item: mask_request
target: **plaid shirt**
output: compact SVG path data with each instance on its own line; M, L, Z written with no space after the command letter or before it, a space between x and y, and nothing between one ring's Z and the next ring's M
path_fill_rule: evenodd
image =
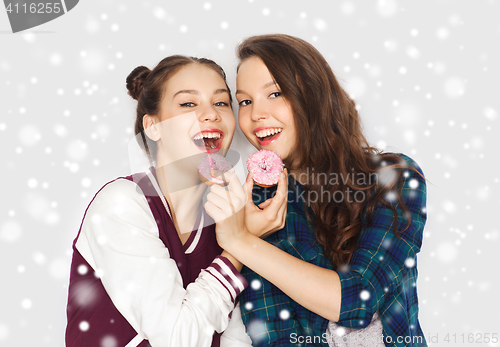
M348 268L338 272L341 282L342 296L339 325L358 329L365 328L370 322L373 314L378 311L382 321L385 346L427 346L418 319L418 301L416 289L417 274L416 255L420 250L426 216L426 184L424 179L412 170L405 170L403 185L403 198L411 219L411 226L397 238L392 231L394 218L391 210L379 203L374 212L371 224L363 229L358 240L358 246L353 254ZM244 266L242 274L251 285L240 294L242 317L255 347L264 346L328 346L325 333L329 321L299 305L271 283ZM305 218L303 200L303 187L290 176L286 223L284 228L265 239L286 252L300 259L331 270L333 264L324 256L322 248L315 239L313 227ZM253 192L255 204L260 203L273 196L276 187L267 188L255 187ZM398 227L401 231L407 223L402 210L394 201L398 214ZM415 168L422 173L417 164L407 156L399 154L406 164ZM294 337L304 336L304 344L294 343ZM366 218L362 216L364 223Z

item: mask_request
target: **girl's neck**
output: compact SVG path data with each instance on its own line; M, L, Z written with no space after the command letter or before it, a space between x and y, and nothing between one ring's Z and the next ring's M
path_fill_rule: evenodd
M179 170L179 168L168 165L161 167L157 167L156 172L159 185L172 210L172 218L176 227L180 237L187 234L192 231L197 215L199 206L206 189L206 185L202 183L197 175L196 176L187 174L190 170Z

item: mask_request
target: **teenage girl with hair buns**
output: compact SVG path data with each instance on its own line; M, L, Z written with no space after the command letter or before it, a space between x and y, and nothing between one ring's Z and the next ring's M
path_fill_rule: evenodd
M174 347L185 346L251 346L242 323L236 296L248 285L238 271L242 266L217 245L213 223L204 211L202 201L206 186L200 182L196 162L185 158L198 158L216 145L222 152L230 146L235 128L235 120L232 112L230 92L222 68L211 60L178 56L164 58L152 71L143 66L134 69L127 79L129 94L138 101L135 131L140 144L154 164L147 172L119 178L106 184L95 196L87 209L78 235L74 242L67 312L66 346L170 346ZM195 139L216 132L219 138L207 140L207 151ZM237 176L228 174L229 180L237 180ZM184 189L176 192L179 181Z

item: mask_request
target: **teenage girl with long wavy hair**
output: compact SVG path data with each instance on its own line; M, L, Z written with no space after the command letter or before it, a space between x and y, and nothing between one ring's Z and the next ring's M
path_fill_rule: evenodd
M246 266L241 272L251 285L240 296L243 320L255 346L324 345L338 346L426 346L418 318L416 254L420 251L426 217L426 184L422 171L413 160L402 154L384 153L369 145L363 133L355 103L340 85L326 60L312 45L296 37L277 34L250 37L242 42L236 51L239 59L236 96L239 104L239 126L248 139L257 149L270 149L281 155L288 172L288 181L283 173L276 190L253 187L251 177L245 185L248 200L245 210L245 223L233 219L234 224L216 228L219 244ZM208 197L209 203L224 205L215 199L222 199L223 193L216 187Z

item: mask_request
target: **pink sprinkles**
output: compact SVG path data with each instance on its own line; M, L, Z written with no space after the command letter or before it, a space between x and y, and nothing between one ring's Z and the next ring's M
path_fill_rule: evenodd
M284 169L284 165L279 155L275 152L268 150L260 150L251 155L246 161L247 168L251 175L253 180L259 185L272 186L277 184L281 173Z
M226 183L218 177L213 177L211 173L212 169L214 170L225 172L234 172L234 168L228 160L222 156L217 154L210 154L201 159L198 164L198 171L203 177L209 181L219 184ZM212 167L211 169L210 161L212 161Z

